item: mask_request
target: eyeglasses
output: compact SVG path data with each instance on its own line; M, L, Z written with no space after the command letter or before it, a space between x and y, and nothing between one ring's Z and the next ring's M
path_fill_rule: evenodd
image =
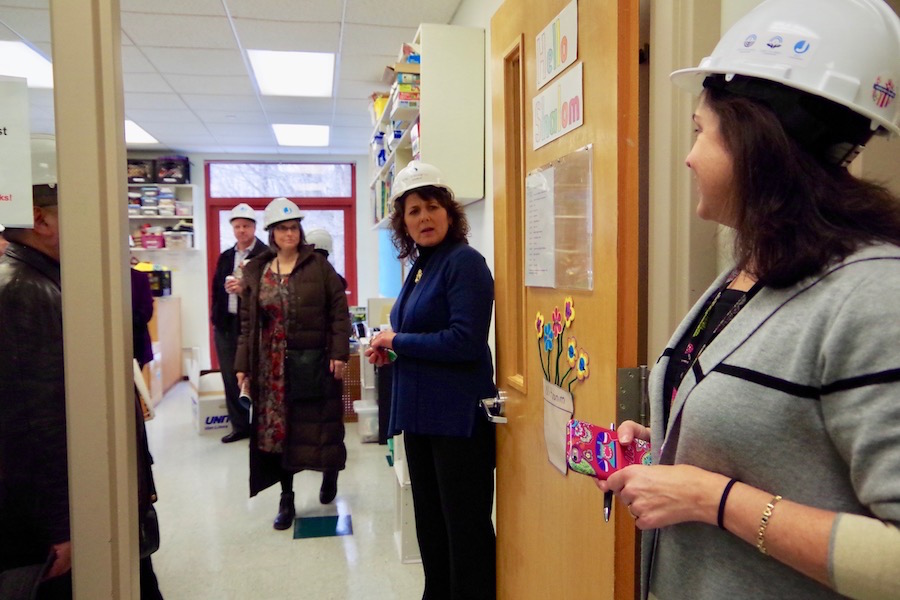
M294 233L299 232L300 226L296 224L288 225L284 224L279 224L274 227L276 231L282 232L284 233L289 232Z

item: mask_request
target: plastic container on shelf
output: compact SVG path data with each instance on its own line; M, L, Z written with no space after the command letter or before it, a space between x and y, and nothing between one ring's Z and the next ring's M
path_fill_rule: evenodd
M183 249L188 249L192 248L192 233L184 232L166 231L164 233L165 247L170 250Z
M373 400L357 400L353 402L353 407L358 416L358 433L362 443L378 442L378 406Z
M188 202L179 200L176 200L175 205L175 214L178 216L192 216L193 210L193 206L192 202Z

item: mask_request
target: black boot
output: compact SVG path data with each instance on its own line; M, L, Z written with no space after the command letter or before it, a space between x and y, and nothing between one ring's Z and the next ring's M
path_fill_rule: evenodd
M323 474L323 480L321 485L319 499L322 504L327 504L333 501L336 496L337 488L338 471L325 471Z
M294 492L282 492L279 507L279 511L274 521L273 527L277 530L283 530L287 529L292 525L295 516L294 499Z

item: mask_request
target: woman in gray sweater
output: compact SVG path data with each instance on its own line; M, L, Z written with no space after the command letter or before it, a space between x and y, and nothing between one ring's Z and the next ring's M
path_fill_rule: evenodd
M626 467L597 486L617 493L643 531L643 595L658 599L896 597L900 584L900 200L885 188L853 177L845 168L874 133L900 134L900 18L881 0L768 0L737 23L698 68L675 72L672 81L685 88L703 90L695 113L696 141L686 160L699 185L698 216L734 228L736 266L718 278L677 329L651 375L651 428L627 421L618 428L621 442L652 438L654 465Z

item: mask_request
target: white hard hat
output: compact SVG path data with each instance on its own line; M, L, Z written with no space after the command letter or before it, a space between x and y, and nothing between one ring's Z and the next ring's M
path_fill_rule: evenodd
M872 120L872 130L881 125L891 134L900 134L900 102L896 97L900 83L900 17L882 0L766 0L742 18L725 33L710 56L703 59L698 67L676 71L670 76L676 85L699 94L706 75L721 74L729 81L735 74L772 81L831 101Z
M237 218L252 220L255 224L257 220L255 212L247 203L241 203L233 208L230 213L229 222L233 222Z
M427 186L433 186L445 189L449 192L451 199L455 198L454 193L447 183L440 170L435 166L416 160L411 160L394 178L392 184L390 202L391 203L410 191Z
M318 228L307 232L305 237L308 244L314 245L316 249L320 249L325 251L329 254L331 254L333 249L333 240L331 234L323 228Z
M42 134L36 133L31 135L31 153L32 175L32 185L47 185L54 186L58 183L55 136L48 134Z
M297 205L286 197L279 197L271 201L264 210L264 226L265 230L269 230L271 226L284 221L293 220L300 220L305 217Z

